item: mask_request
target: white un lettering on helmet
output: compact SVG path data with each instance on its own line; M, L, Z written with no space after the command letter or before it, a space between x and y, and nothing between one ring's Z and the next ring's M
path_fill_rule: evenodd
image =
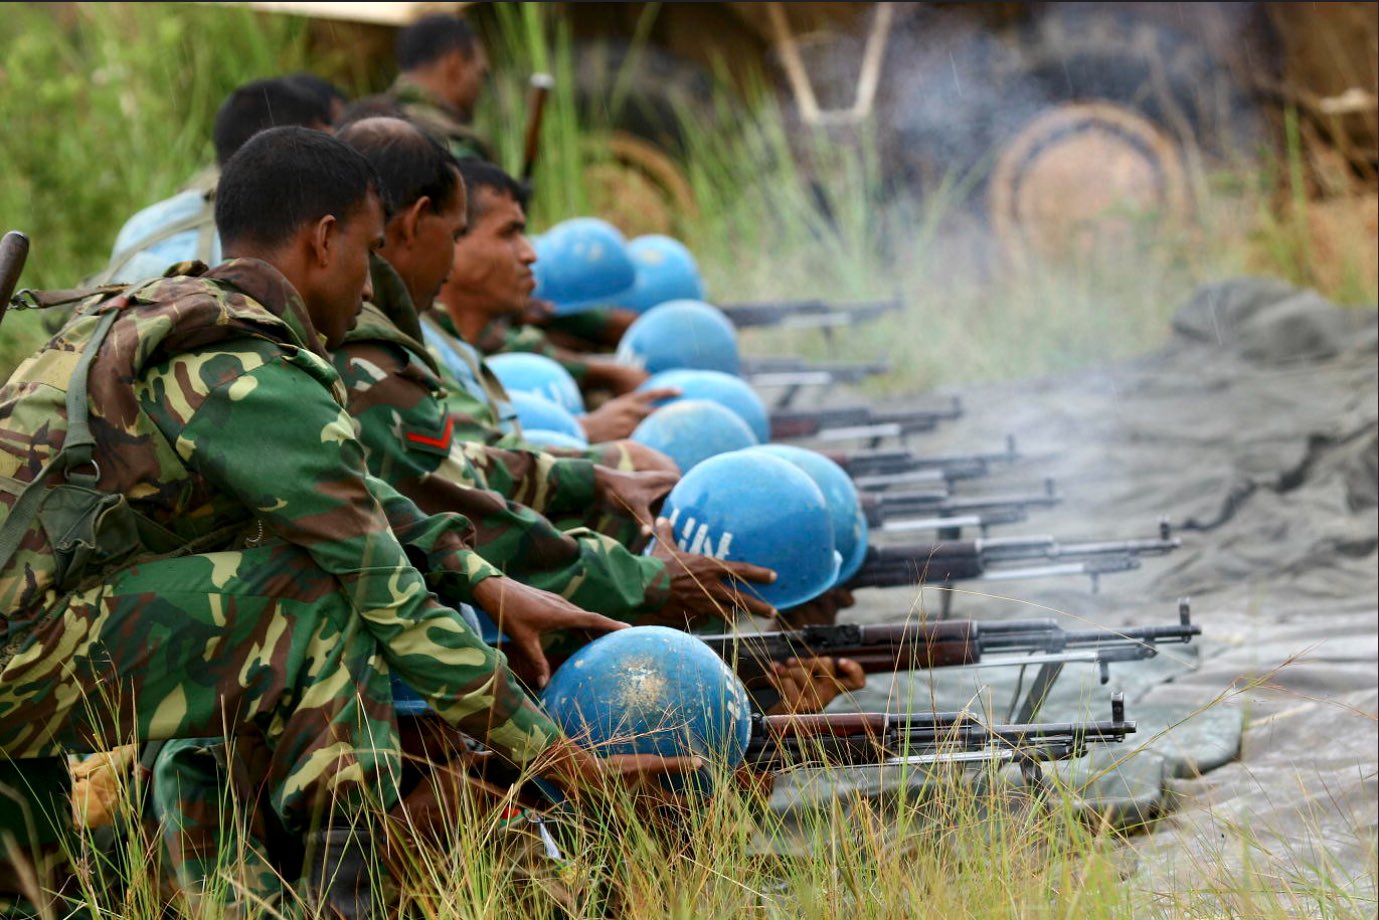
M679 523L680 510L677 506L668 517L673 530L677 531L676 543L681 549L691 553L705 555L722 560L728 559L733 536L732 532L722 532L718 537L716 547L708 524L699 522L694 517L686 517L682 528Z

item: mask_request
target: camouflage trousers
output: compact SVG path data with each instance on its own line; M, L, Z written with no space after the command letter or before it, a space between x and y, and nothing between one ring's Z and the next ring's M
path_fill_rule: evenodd
M270 905L280 909L290 904L285 881L295 881L301 870L296 839L289 854L269 853L268 841L288 842L271 810L263 807L264 783L270 755L265 746L243 736L229 743L217 738L171 740L158 746L151 781L151 816L163 843L164 886L182 896L191 914L237 913L235 906Z
M490 783L465 770L466 753L456 745L459 735L431 715L402 719L403 796L384 821L374 852L389 896L430 915L437 912L437 903L451 905L456 892L435 889L452 876L470 880L477 874L504 890L513 914L578 916L577 904L588 898L588 880L578 865L565 859L533 813L516 802L515 790ZM165 846L165 881L181 894L194 915L210 915L229 906L232 916L252 903L288 907L293 903L282 882L302 874L304 851L272 828L272 816L251 810L262 758L252 745L228 746L213 739L169 741L159 751L153 775L153 806ZM230 885L241 893L240 904L231 904L225 895Z
M127 568L99 586L76 593L28 627L0 675L0 753L16 759L79 751L108 750L126 742L254 734L265 739L267 799L284 828L295 834L317 825L330 813L391 806L400 759L387 670L376 643L335 586L300 549L284 544L164 560Z

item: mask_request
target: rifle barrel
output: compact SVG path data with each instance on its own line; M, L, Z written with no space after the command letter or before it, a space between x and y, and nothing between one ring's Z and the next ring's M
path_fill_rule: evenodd
M981 471L977 475L984 474L989 463L1012 462L1019 458L1013 436L1008 436L1006 451L999 453L978 453L962 455L917 455L905 449L878 449L853 451L840 457L840 465L854 477L892 475L920 469L959 467L979 467Z
M1027 763L1071 758L1083 754L1089 743L1118 743L1136 730L1136 724L1123 718L1123 702L1113 702L1113 719L1104 721L999 725L984 726L966 713L937 713L906 717L875 713L797 717L755 717L747 752L748 761L759 768L785 768L814 762L857 765L868 764L990 761L1015 758Z
M886 313L902 309L904 304L898 297L889 300L841 304L837 304L818 299L772 302L749 302L723 305L719 307L737 328L774 325L819 326L842 326L877 318Z

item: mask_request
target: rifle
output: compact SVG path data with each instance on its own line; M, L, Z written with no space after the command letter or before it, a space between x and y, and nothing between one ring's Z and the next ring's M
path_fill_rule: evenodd
M887 361L860 362L812 361L794 356L746 356L741 359L741 373L755 385L787 385L793 381L785 379L778 382L767 379L770 375L815 375L807 383L856 383L873 376L889 374L894 367Z
M785 408L791 404L805 386L830 388L840 384L854 384L869 377L887 374L893 369L888 362L812 362L796 357L771 358L767 357L747 357L742 359L741 372L748 383L757 388L785 388L776 400L776 408Z
M1078 663L1097 664L1101 684L1108 683L1110 663L1145 660L1156 656L1161 645L1187 645L1202 629L1191 622L1190 604L1183 598L1178 605L1179 623L1170 625L1140 626L1117 629L1063 629L1051 618L987 622L964 620L865 625L849 624L807 626L789 631L698 636L735 669L763 711L773 707L780 697L771 683L772 664L793 658L830 657L854 660L866 674L962 666L995 667Z
M991 464L1010 462L1019 459L1014 436L1008 434L1005 451L997 453L979 453L960 455L917 455L906 449L877 449L846 452L828 452L828 456L843 467L853 478L859 489L878 490L913 481L906 478L910 474L936 469L944 470L944 479L973 478L988 474Z
M963 412L960 398L954 397L950 408L877 412L865 406L856 406L807 410L777 409L770 414L771 440L810 437L820 440L847 440L863 438L878 440L885 437L905 435L916 432L933 430L941 421L959 418Z
M524 136L524 151L521 175L521 180L525 185L530 186L539 152L539 142L544 116L545 103L554 84L553 78L547 73L534 73L529 80L528 116Z
M0 241L0 322L2 322L26 262L30 244L26 235L18 231L8 231Z
M956 515L985 514L988 525L1022 520L1028 509L1035 507L1050 507L1061 502L1054 479L1046 479L1043 493L992 494L973 496L951 496L945 488L903 492L864 492L858 496L869 527L895 533L934 529L932 519Z
M1160 520L1158 539L1063 543L1053 536L1012 537L890 546L869 546L862 566L846 587L850 588L907 586L919 583L936 584L964 580L1008 580L1059 575L1089 575L1095 592L1102 574L1138 569L1140 556L1167 554L1181 545L1181 539L1172 536L1168 520ZM1029 560L1042 560L1046 564L1024 567L1006 565Z
M827 330L853 325L878 318L887 313L903 310L904 301L898 295L885 300L844 304L835 304L817 298L794 301L755 302L720 305L721 309L737 328L768 326L779 326L785 328L819 328Z
M754 715L745 761L757 770L778 770L817 765L909 765L982 762L1016 762L1029 785L1040 785L1039 763L1082 757L1091 743L1119 743L1136 730L1136 724L1125 720L1123 695L1113 694L1110 721L985 725L966 712L923 713L904 716L881 713L833 714L780 716Z
M992 527L1024 522L1027 518L1025 507L1017 506L991 508L971 513L956 513L950 510L939 509L928 516L921 516L905 519L902 523L904 532L935 531L942 540L957 540L965 528L977 528L984 538ZM883 526L880 530L894 532L895 528L888 528Z

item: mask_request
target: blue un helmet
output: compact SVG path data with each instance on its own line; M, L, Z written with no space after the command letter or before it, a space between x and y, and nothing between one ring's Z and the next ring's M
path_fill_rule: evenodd
M743 584L743 590L750 591L780 609L792 608L815 598L834 584L842 561L835 549L833 525L823 493L807 474L782 458L757 450L740 450L709 458L687 472L667 496L661 514L669 519L680 548L728 561L753 563L776 571L778 578L771 584Z
M661 401L660 405L668 405L681 399L705 399L717 403L734 412L746 423L761 444L770 441L769 416L765 404L748 383L740 378L720 371L689 369L675 369L656 374L640 386L639 390L674 387L682 391L681 396Z
M485 362L510 394L516 392L530 393L556 403L574 415L585 414L585 405L577 383L571 374L557 361L540 354L516 352L496 355Z
M751 450L770 454L786 460L805 472L821 490L829 510L835 541L835 548L843 558L836 584L842 584L856 573L865 557L868 539L868 527L855 484L843 468L823 454L793 445L777 444L765 444Z
M698 300L676 300L658 305L636 319L621 338L615 357L620 363L640 367L653 374L679 368L714 370L736 375L740 369L736 332L728 317L715 307Z
M687 247L673 238L657 234L636 237L628 245L628 252L635 266L636 278L632 289L619 298L619 305L643 314L657 305L670 301L685 299L703 301L706 295L697 263Z
M715 402L702 399L683 399L659 409L640 422L630 435L632 441L647 445L665 454L675 461L683 475L701 462L719 454L757 445L757 439L747 424L732 411Z
M587 437L576 418L561 406L547 399L525 392L517 392L508 394L524 432L528 429L556 431L576 438L582 441L584 446L588 445Z
M722 772L733 770L743 761L751 730L751 704L743 684L718 654L698 639L682 631L660 626L632 627L607 634L582 647L555 672L541 695L545 710L570 738L601 755L652 753L670 757L699 755ZM707 767L693 776L699 788L707 792L712 775ZM683 785L683 778L667 776L664 782L673 789Z
M552 227L534 242L537 259L534 275L537 283L532 296L553 302L556 315L566 315L616 303L635 281L635 270L622 234L611 224L598 218L583 217L566 220Z

